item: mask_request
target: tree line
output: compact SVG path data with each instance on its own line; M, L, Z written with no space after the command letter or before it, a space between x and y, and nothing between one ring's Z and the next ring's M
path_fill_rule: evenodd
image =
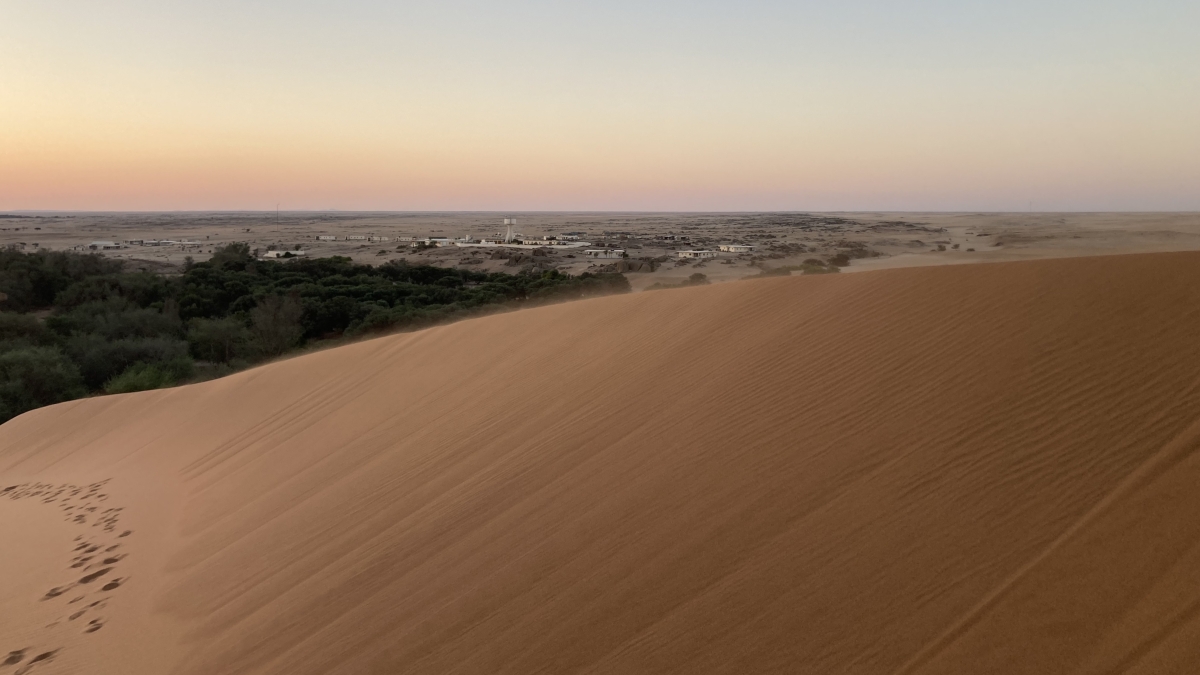
M499 305L558 300L630 291L629 283L621 274L568 275L555 271L518 274L491 273L391 262L378 266L355 264L348 258L294 258L281 262L255 260L246 244L234 243L217 250L209 261L187 264L182 274L168 275L126 270L125 262L89 253L0 250L0 422L37 407L99 393L119 393L150 389L220 376L316 343L370 333L421 327L473 314Z

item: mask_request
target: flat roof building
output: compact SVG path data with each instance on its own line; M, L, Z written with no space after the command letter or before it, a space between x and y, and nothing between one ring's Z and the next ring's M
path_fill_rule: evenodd
M603 259L622 258L625 253L624 249L588 249L583 251L585 257L597 259Z
M715 258L720 254L717 251L703 250L686 250L682 251L678 251L676 255L680 258L704 259Z

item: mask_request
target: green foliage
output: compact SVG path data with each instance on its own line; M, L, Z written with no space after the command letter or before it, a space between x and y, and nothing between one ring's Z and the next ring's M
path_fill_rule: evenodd
M349 258L291 258L284 261L257 261L246 244L236 243L219 248L208 262L189 262L179 276L123 271L122 263L93 254L0 251L0 323L0 356L18 353L17 364L43 363L56 378L47 384L14 365L0 383L7 396L0 404L0 422L31 407L95 392L118 392L151 389L227 372L319 340L425 326L479 312L490 306L547 302L630 291L629 282L620 274L570 276L556 271L514 275L392 263L376 266L354 264Z
M250 311L251 331L258 346L264 355L275 356L283 353L297 344L304 334L304 329L301 323L304 309L297 297L293 295L286 296L270 295L260 299L257 306Z
M251 334L244 321L233 317L212 319L195 318L188 323L187 338L190 352L195 358L216 363L227 363L236 358L250 357L249 345L251 341Z
M66 353L78 367L88 388L97 391L109 380L137 363L161 363L187 357L189 345L183 340L168 338L128 338L116 340L109 340L98 334L76 334L66 341Z
M11 311L24 312L50 307L58 294L76 282L92 277L115 274L121 271L124 262L102 257L98 254L82 255L73 253L41 251L30 253L8 250L0 250L0 291L6 298L0 305L0 309Z
M33 409L83 396L87 393L78 369L61 351L54 347L25 347L0 353L0 419L6 420Z
M216 249L208 262L209 266L216 269L229 270L243 269L248 265L254 262L254 258L251 253L249 245L245 243L235 242Z
M119 375L107 381L104 386L104 391L109 394L126 393L156 389L171 386L180 381L191 377L194 372L194 364L190 359L181 357L166 362L154 363L139 362L130 366Z
M0 312L0 353L25 347L36 346L47 346L53 344L54 336L45 326L42 322L32 315L9 312Z

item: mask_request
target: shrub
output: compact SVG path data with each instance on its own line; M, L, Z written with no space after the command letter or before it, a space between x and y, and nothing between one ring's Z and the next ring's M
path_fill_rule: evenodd
M299 342L304 332L301 322L303 307L297 297L272 295L261 299L255 309L250 312L252 326L251 330L256 344L263 354L270 356L280 355Z
M237 318L227 317L228 318L211 319L195 318L188 323L187 338L190 353L196 358L212 362L227 363L235 358L248 355L251 336L246 324Z
M32 315L9 312L0 312L0 345L27 346L47 346L53 343L53 335L42 322Z
M89 389L100 389L111 379L137 363L162 363L188 357L188 344L182 340L165 338L135 338L110 341L99 335L89 334L75 336L68 340L66 352L77 365Z
M167 362L155 363L136 363L104 384L104 391L109 394L126 393L156 389L173 385L191 376L194 372L194 363L189 359L182 357Z
M29 347L0 354L0 418L5 420L32 409L84 396L87 392L78 369L61 351L54 347Z

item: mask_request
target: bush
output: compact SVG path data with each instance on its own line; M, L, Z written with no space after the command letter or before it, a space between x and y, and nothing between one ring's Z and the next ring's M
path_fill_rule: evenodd
M171 361L159 363L136 363L104 384L104 391L109 394L126 393L156 389L174 385L190 377L194 372L194 365L190 359L180 358Z
M280 355L298 343L305 332L301 323L303 308L297 297L272 295L261 299L255 309L250 312L252 324L251 330L256 344L263 354L269 356Z
M77 367L59 350L53 347L29 347L0 354L0 416L5 420L32 409L85 396L87 392Z
M5 250L0 252L0 293L4 294L4 309L19 312L26 312L51 306L57 294L76 282L90 277L119 273L123 267L123 262L106 258L97 254L82 255L74 253L41 251L27 254L17 251Z
M163 338L138 338L110 341L99 335L75 335L67 343L67 353L78 366L88 388L94 390L100 389L110 380L137 363L164 363L187 357L188 345L183 340Z
M216 249L208 262L208 266L216 269L229 270L240 270L254 262L254 257L251 253L249 245L245 243L235 242Z
M188 324L187 337L190 353L196 358L210 362L227 363L236 358L248 355L251 336L249 330L243 321L231 317L216 319L193 318Z
M120 297L115 297L105 301L89 302L47 318L47 325L57 333L65 337L75 334L96 334L112 340L136 337L179 337L182 332L182 324L177 314L164 312L154 308L142 308Z
M33 346L47 346L53 343L53 335L37 317L30 315L11 312L0 312L0 351L7 351L14 348Z

